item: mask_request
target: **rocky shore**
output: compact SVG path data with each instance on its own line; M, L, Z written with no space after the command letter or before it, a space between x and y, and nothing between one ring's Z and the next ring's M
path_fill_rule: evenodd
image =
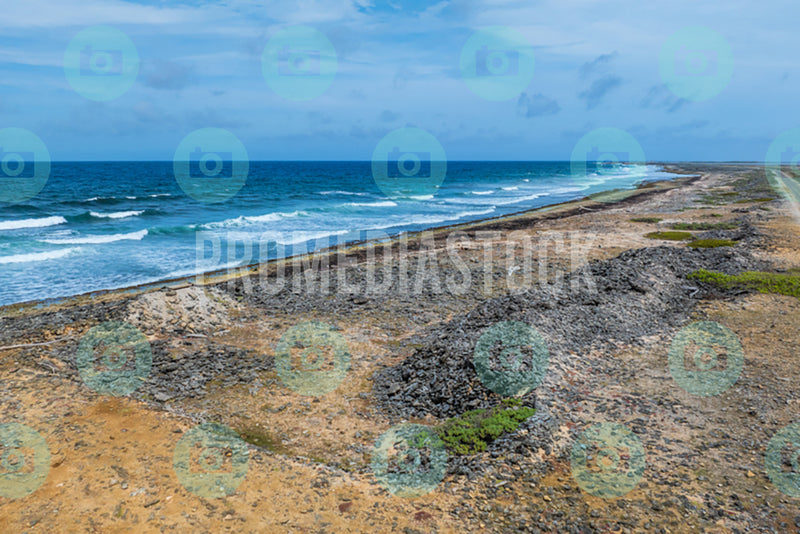
M799 229L786 202L770 189L762 168L747 166L684 165L677 181L647 185L625 198L586 200L543 210L368 243L210 277L170 282L165 287L69 299L41 307L12 305L0 314L0 423L21 423L39 431L51 453L48 477L36 491L19 499L0 496L0 521L15 531L66 531L421 532L785 532L800 528L799 502L771 479L763 461L771 437L795 419L800 395L791 387L799 375L800 302L796 297L724 288L688 277L701 269L731 275L752 271L787 272L800 266ZM371 460L380 436L406 421L437 428L471 410L493 409L503 402L475 370L475 347L488 328L504 321L532 325L547 345L548 359L542 382L518 398L537 413L475 454L449 454L443 478L434 491L413 499L394 496L374 475ZM172 456L180 436L209 421L232 428L250 448L247 476L230 494L216 499L196 494L177 478ZM677 335L697 321L715 322L734 333L742 348L743 367L734 384L715 395L694 395L676 381L667 364ZM576 472L574 445L596 424L623 425L641 441L646 466L631 491L608 499L589 492ZM150 353L146 375L126 395L91 390L80 362L90 330L108 323L130 325L143 334ZM282 373L282 338L310 323L326 325L346 343L346 372L330 393L300 395ZM680 224L696 228L685 241L644 237ZM693 248L690 240L729 240L732 246Z

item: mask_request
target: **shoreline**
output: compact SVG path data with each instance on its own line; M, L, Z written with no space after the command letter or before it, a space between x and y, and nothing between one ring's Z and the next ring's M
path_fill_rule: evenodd
M352 247L346 263L320 269L297 257L281 263L299 265L276 293L270 280L245 276L212 279L208 285L153 291L122 299L119 292L37 315L1 318L0 379L6 393L0 402L12 420L25 423L43 436L53 457L47 481L29 498L3 503L0 520L22 531L34 515L39 528L82 530L90 519L101 530L223 530L232 518L251 531L317 530L323 521L334 531L528 532L530 524L565 531L763 531L795 516L776 515L786 497L771 483L759 458L767 441L795 418L791 403L800 402L787 377L799 376L800 301L790 295L707 291L687 277L700 268L733 275L748 270L776 271L800 267L797 226L785 201L773 193L754 166L704 168L701 176L668 181L613 205L585 201L504 219L470 223L458 265L445 252L443 238L431 248L419 233L415 252L398 243L371 264L369 244ZM547 343L550 361L542 384L520 397L524 407L538 410L521 424L471 455L450 454L443 480L429 493L410 501L385 491L371 466L370 456L380 436L404 421L439 428L470 410L492 409L504 400L488 391L473 366L473 347L486 329L504 320L533 325ZM248 445L251 466L242 484L220 509L203 508L204 501L177 477L173 462L178 441L206 421L228 426ZM723 394L702 398L681 388L666 363L675 334L697 321L714 321L730 329L742 344L745 362L740 380ZM569 450L584 431L601 422L619 423L641 438L648 465L637 487L621 498L606 500L586 492L572 469ZM152 349L152 367L134 392L116 398L95 390L81 373L80 348L89 331L111 321L123 321L143 333ZM335 390L311 398L292 387L280 374L280 343L304 324L327 324L346 341L350 367ZM700 249L648 236L681 223L703 226L692 230L696 239L730 238L732 247ZM362 291L374 274L382 280L379 292ZM316 276L334 281L333 292L319 291ZM449 287L450 278L467 281L464 293ZM259 275L274 275L275 262L260 267ZM99 515L89 509L98 507L123 513ZM517 284L525 271L532 275L532 283ZM430 234L446 235L452 229L443 226ZM278 506L285 512L278 517L268 511ZM444 291L436 285L439 278L449 282Z
M697 163L687 163L682 165L654 163L663 166L662 171L674 174L675 178L668 180L655 180L641 183L634 188L622 190L604 190L582 198L551 204L498 216L432 227L410 232L403 232L385 237L352 241L314 251L231 268L223 268L199 273L109 289L103 289L67 296L18 302L0 306L0 317L12 317L85 304L96 301L104 301L140 295L147 292L168 289L175 290L193 286L208 286L255 274L265 269L271 269L322 256L331 256L339 252L359 252L372 243L395 243L406 237L411 243L422 234L433 232L434 237L449 232L480 229L491 230L499 227L507 231L510 222L535 219L548 220L568 217L584 210L603 210L637 199L641 200L650 194L687 185L703 177L686 168ZM598 202L594 200L610 194L618 196L608 202ZM728 166L735 164L723 163L719 166ZM203 283L197 283L198 278L204 279ZM711 165L699 163L705 168Z

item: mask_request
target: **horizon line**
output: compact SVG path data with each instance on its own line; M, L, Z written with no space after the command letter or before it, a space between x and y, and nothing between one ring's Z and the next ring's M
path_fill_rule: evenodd
M646 165L669 164L685 164L689 163L708 164L766 164L770 162L761 160L653 160L640 163ZM449 163L569 163L573 160L557 160L535 159L528 160L520 159L454 159L452 160L434 160ZM336 160L328 159L313 160L309 159L301 160L289 159L255 159L251 160L234 160L238 162L245 161L252 163L372 163L372 160L347 159ZM93 159L78 159L76 160L50 160L50 163L173 163L177 160L152 159L111 159L107 160ZM598 162L586 160L586 162ZM188 160L178 160L183 162ZM627 164L632 162L622 162Z

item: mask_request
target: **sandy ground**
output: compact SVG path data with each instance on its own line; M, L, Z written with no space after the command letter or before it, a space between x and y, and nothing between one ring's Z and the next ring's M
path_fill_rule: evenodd
M194 286L105 299L122 303L126 320L141 330L152 344L161 343L178 362L217 345L241 350L248 358L273 359L281 335L300 321L316 320L335 325L350 347L350 370L337 390L318 397L298 395L283 385L274 369L259 369L246 385L211 379L198 396L157 399L120 397L92 393L63 354L64 338L72 343L99 321L91 316L72 324L49 325L43 310L6 309L2 346L56 341L48 345L0 349L0 423L22 423L39 431L52 454L46 480L34 493L16 499L0 496L0 523L7 532L405 532L560 531L554 518L586 517L586 532L792 531L800 522L798 500L778 492L764 472L764 451L770 436L795 419L800 398L794 386L800 373L800 302L792 297L756 294L703 302L692 314L692 320L714 320L731 328L741 340L747 359L743 374L731 390L711 398L694 397L675 385L666 366L667 345L657 340L647 347L586 355L625 373L611 374L574 402L574 410L590 421L603 411L604 399L624 397L649 399L645 413L632 404L625 420L645 419L660 432L656 439L643 439L649 458L643 481L628 495L607 501L579 490L563 458L539 456L531 460L547 466L548 474L534 481L469 480L449 474L435 491L414 499L393 496L379 485L368 469L375 440L394 423L371 401L371 374L408 356L424 332L470 309L481 300L525 284L522 242L531 238L537 245L537 279L557 276L588 260L611 258L628 249L682 243L654 242L643 235L677 221L729 221L745 209L765 238L756 253L784 268L800 267L799 227L785 201L705 204L696 201L711 192L736 191L733 182L741 168L708 173L700 181L609 206L591 202L563 208L560 218L550 211L506 220L488 260L483 242L472 241L458 247L465 264L492 275L473 278L470 292L410 295L401 301L354 298L346 309L263 309L225 293ZM234 429L250 441L248 474L231 495L217 498L199 497L182 485L173 466L173 452L181 437L202 421L217 421ZM657 225L629 221L641 215L663 218ZM420 250L410 250L411 265L419 265ZM20 322L29 326L23 336L12 327Z

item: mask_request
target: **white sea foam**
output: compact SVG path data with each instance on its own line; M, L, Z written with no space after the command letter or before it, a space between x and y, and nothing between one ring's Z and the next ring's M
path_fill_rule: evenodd
M303 243L312 240L322 239L326 237L343 235L349 232L348 230L335 230L333 231L298 231L276 232L269 232L261 235L259 239L263 242L274 242L280 245L293 245Z
M249 224L258 223L273 222L284 219L307 216L308 212L298 211L286 213L284 212L275 212L257 216L241 216L231 219L204 224L202 227L207 229L228 228L232 227L245 226Z
M148 234L148 230L142 230L140 231L122 234L100 235L59 239L43 239L40 241L52 244L103 244L126 240L141 240Z
M337 190L338 191L322 191L317 194L324 195L336 195L357 196L370 196L370 193L360 192L341 191Z
M355 207L396 207L397 205L395 202L388 200L382 201L367 203L347 203L342 206Z
M38 253L31 253L0 257L0 264L22 263L26 263L44 261L62 258L70 254L78 249L74 248L65 249Z
M99 218L120 219L129 217L138 216L145 212L142 210L137 211L133 210L131 211L116 212L108 213L90 212L90 215L94 217Z
M11 230L29 228L36 228L47 227L66 223L67 221L64 217L58 216L45 217L47 218L30 219L11 221L6 221L0 222L0 230Z
M515 198L511 200L505 201L500 201L493 203L496 205L509 205L527 201L536 199L540 197L544 196L548 193L537 193L539 194L534 194L522 197Z
M464 218L490 214L496 210L492 207L487 209L479 211L467 211L450 214L435 215L431 216L421 215L416 215L381 225L377 226L370 226L370 229L378 230L401 226L413 225L434 224L450 221L458 220Z

